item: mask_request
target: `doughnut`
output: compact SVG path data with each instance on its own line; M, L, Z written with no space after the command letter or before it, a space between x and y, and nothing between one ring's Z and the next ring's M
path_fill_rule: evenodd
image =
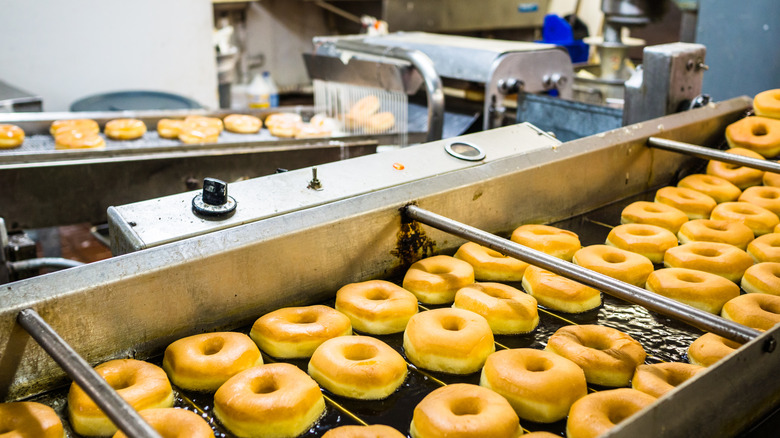
M780 173L770 172L765 172L763 177L762 182L764 186L780 187ZM780 163L780 161L777 162Z
M526 270L522 283L524 290L536 299L538 303L551 309L569 313L581 313L596 308L601 305L601 296L600 291L535 266L529 266Z
M548 351L526 348L497 351L489 356L483 368L480 379L480 385L496 392L507 399L517 414L522 419L542 423L551 423L565 418L574 402L587 394L587 385L583 370L576 364L568 359Z
M727 180L742 190L752 186L761 185L764 172L760 170L719 161L711 160L708 164L706 170L707 174L720 177ZM758 159L764 159L764 157L757 153L743 148L730 148L726 152Z
M273 136L284 138L294 138L299 128L302 123L302 119L300 115L292 113L275 113L268 116L265 120L265 125Z
M744 148L758 153L764 157L769 158L777 156L780 152L780 120L758 116L753 117L747 117L728 125L725 132L726 140L731 148Z
M343 336L327 340L316 349L308 365L308 374L324 388L333 393L348 398L367 400L377 400L387 398L403 383L407 374L407 364L401 355L382 341L366 336Z
M411 292L424 304L444 304L453 302L456 292L463 287L474 283L475 279L474 270L469 263L449 256L440 255L422 259L413 264L406 273L403 280L403 288Z
M780 216L780 187L764 186L756 186L746 189L738 199L741 202L748 202L766 209L772 212L776 215Z
M691 189L702 193L714 199L718 203L736 201L742 192L739 188L727 180L716 176L704 174L693 174L687 176L679 181L677 185L678 187Z
M77 131L63 131L55 136L55 149L61 150L68 149L96 149L105 148L105 140L100 135L96 133Z
M704 367L697 365L685 363L668 362L648 365L647 364L639 365L636 370L632 379L632 388L657 398L662 396L676 387L705 369Z
M698 270L681 268L665 268L654 271L648 278L645 288L650 291L713 314L720 314L723 305L740 294L740 289L735 283L719 275Z
M117 140L131 140L141 138L146 133L147 129L143 121L136 119L115 119L106 123L104 131L107 137Z
M371 425L369 426L341 426L327 431L321 438L407 438L404 434L391 427L383 425Z
M757 94L754 98L753 105L756 115L764 117L769 117L777 119L780 118L780 89L772 89Z
M487 247L471 242L467 242L460 247L455 254L454 257L468 263L473 267L475 279L479 281L493 281L516 282L521 281L525 270L529 264L514 258L506 256Z
M518 417L507 400L491 390L473 384L457 383L436 389L427 395L414 409L410 432L412 438L440 438L444 437L471 438L516 438L523 434Z
M733 282L738 283L747 268L753 264L753 260L747 253L732 245L712 242L690 242L668 250L664 258L664 266L668 268L685 268L707 272L722 276Z
M62 423L56 413L51 407L35 402L12 402L8 403L0 403L0 436L11 438L65 438L65 435Z
M218 118L214 117L210 117L193 115L194 116L188 116L184 119L184 123L187 124L199 126L201 127L208 126L215 128L221 133L224 129L224 124L222 120Z
M176 408L145 409L138 413L144 420L164 438L214 438L214 432L204 418L194 412L183 409ZM123 432L119 431L112 438L128 438Z
M214 391L232 376L248 368L263 364L261 353L255 343L245 334L230 332L216 332L196 335L177 340L169 345L165 351L162 366L170 378L171 382L180 388L197 391Z
M766 234L757 238L748 244L747 248L747 252L757 263L764 262L780 262L780 233L774 232L775 233Z
M324 399L318 384L303 371L294 365L283 363L273 363L247 369L229 379L215 392L213 412L217 418L232 434L243 437L264 437L293 438L303 433L321 416L325 409Z
M762 293L774 295L780 295L780 263L776 262L762 262L754 265L747 269L741 281L741 287L748 293Z
M299 139L304 138L319 138L330 137L332 133L332 129L324 125L314 125L310 123L301 123L299 127L294 136Z
M721 314L723 318L728 319L743 325L763 331L769 330L775 325L780 323L780 296L760 293L751 293L749 294L741 295L724 304Z
M628 335L613 328L596 325L569 325L558 329L549 339L545 349L571 360L583 369L587 382L604 386L617 387L627 386L634 372L636 366L644 362L646 354L641 344Z
M633 389L621 388L617 389L591 393L575 402L570 411L566 426L566 438L595 438L604 434L621 422L654 402L657 398Z
M484 317L487 321L494 334L514 334L527 333L535 329L539 322L539 317L537 307L537 300L521 291L510 286L498 283L475 283L459 290L456 294L453 307L471 311Z
M381 133L385 132L389 130L395 126L395 118L392 112L382 112L380 113L372 114L366 119L367 131L370 133Z
M355 102L349 110L346 116L347 120L353 122L364 121L370 116L378 112L381 105L379 99L373 95L369 95Z
M182 128L184 124L184 120L179 120L163 118L158 121L157 125L157 129L158 135L162 138L173 139L177 139Z
M694 341L688 348L688 358L690 363L706 367L710 366L732 353L742 345L740 344L712 333L706 333Z
M754 233L756 237L773 232L774 228L780 223L780 219L777 215L766 209L757 205L746 202L727 202L718 205L712 212L711 219L733 221L742 223L750 228Z
M381 280L372 280L363 282L345 285L337 291L335 305L336 310L347 316L351 322L352 327L361 332L377 335L381 335L401 332L405 329L409 319L418 312L418 302L414 294L392 283Z
M174 395L168 378L162 369L150 363L132 359L118 359L103 363L94 368L97 373L106 380L111 387L137 411L153 408L165 408L172 407L174 402ZM77 434L87 436L100 436L113 435L118 429L83 390L74 382L70 388L67 399L68 413L71 426Z
M752 230L742 223L725 220L700 219L684 223L677 234L680 243L684 244L698 241L723 243L735 246L740 249L745 250L749 244L755 237Z
M89 119L67 119L65 120L56 120L51 124L50 131L51 135L55 137L60 134L65 132L78 131L84 133L98 134L100 131L99 125L96 121Z
M21 146L25 138L25 133L21 128L15 125L7 124L0 124L0 149L9 148L13 148Z
M563 259L567 261L571 261L574 253L581 248L579 237L574 233L570 231L546 225L536 224L522 225L514 230L511 236L511 240L517 243L559 258Z
M717 204L714 199L702 193L695 190L682 187L674 187L670 186L659 189L656 193L654 201L660 203L672 206L682 211L688 216L689 220L708 218L712 210Z
M636 286L643 287L649 275L654 269L652 262L645 256L610 246L606 245L591 245L576 252L572 260L575 264Z
M621 214L621 224L637 223L655 225L669 230L676 234L679 230L683 223L688 222L688 216L683 212L678 209L668 205L654 202L641 201L637 201L624 208Z
M291 307L279 309L263 316L256 320L251 329L250 336L261 350L276 358L309 358L323 342L334 337L352 335L350 320L347 316L329 307L322 305L314 305L306 307Z
M259 132L262 127L262 121L257 117L249 115L236 114L232 114L225 117L223 122L224 122L225 129L231 132L243 134L251 134Z
M494 338L489 324L482 316L470 311L454 308L441 308L418 313L411 318L404 333L403 346L407 358L416 366L430 370L454 374L469 374L480 370L488 356L495 351Z
M622 224L612 229L608 235L605 243L610 246L642 255L646 257L653 263L662 263L664 253L669 249L678 245L677 237L670 231L666 229L655 225L645 224Z
M559 435L556 435L552 433L544 431L535 431L537 432L533 432L526 434L525 434L521 437L526 438L560 438Z

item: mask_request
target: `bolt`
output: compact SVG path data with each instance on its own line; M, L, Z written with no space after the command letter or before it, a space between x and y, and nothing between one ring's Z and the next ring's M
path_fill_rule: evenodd
M777 343L775 339L770 337L770 338L766 339L763 346L763 351L766 353L771 353L776 349Z
M307 187L307 188L318 191L322 190L322 186L321 182L317 177L317 168L313 166L312 171L312 179L309 183Z
M694 59L689 59L686 63L686 68L689 72L690 71L694 68L695 64L693 60Z

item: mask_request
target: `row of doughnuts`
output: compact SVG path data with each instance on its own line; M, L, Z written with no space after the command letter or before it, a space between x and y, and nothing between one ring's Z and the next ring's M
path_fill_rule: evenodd
M731 148L745 148L757 153L766 158L771 158L780 154L780 88L762 92L756 95L753 102L755 116L747 117L729 125L726 130L726 140Z

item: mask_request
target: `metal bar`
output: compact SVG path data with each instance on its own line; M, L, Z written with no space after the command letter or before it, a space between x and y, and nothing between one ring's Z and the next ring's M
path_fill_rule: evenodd
M43 268L64 269L76 267L83 265L84 263L64 258L54 257L42 257L44 258L39 258L17 261L13 262L9 262L11 267L15 271L22 271Z
M139 438L162 438L159 434L123 399L117 393L81 356L50 326L43 319L35 310L29 308L20 311L16 320L66 372L89 396L111 420L114 424L128 436Z
M360 17L328 3L322 0L314 0L314 4L320 7L344 18L350 21L354 22L358 24L362 24Z
M648 140L648 146L654 147L665 150L695 156L701 158L715 160L775 173L780 173L780 163L768 160L758 159L735 154L728 153L718 150L691 144L657 137L650 137Z
M760 335L759 331L733 322L651 292L521 245L471 226L453 220L413 205L407 205L403 211L407 217L438 229L480 244L502 253L603 291L608 294L632 303L641 305L652 311L675 318L695 327L741 343L745 343Z

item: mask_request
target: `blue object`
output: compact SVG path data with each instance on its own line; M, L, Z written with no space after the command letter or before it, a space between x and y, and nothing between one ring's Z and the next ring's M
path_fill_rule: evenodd
M521 3L519 4L518 5L518 12L523 13L530 13L537 12L539 8L539 7L537 3Z
M582 63L587 62L588 58L589 46L581 40L575 40L573 36L573 31L571 25L561 17L554 14L549 14L545 16L542 32L543 40L538 42L558 45L566 48L571 58L573 63Z
M72 103L70 107L70 111L110 111L143 110L164 110L187 109L198 109L202 107L199 103L186 97L171 93L152 91L123 91L100 94L83 98Z

